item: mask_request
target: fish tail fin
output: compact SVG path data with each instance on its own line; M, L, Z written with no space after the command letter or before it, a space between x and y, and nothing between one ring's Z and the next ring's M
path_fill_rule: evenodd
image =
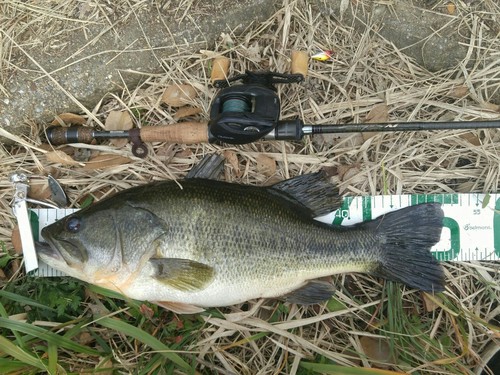
M378 276L405 284L410 287L419 289L426 292L439 292L444 290L444 271L430 251L432 246L439 242L443 225L443 212L439 203L428 203L408 207L386 214L366 224L368 228L375 232L380 241L381 251L381 259L379 264L371 273Z

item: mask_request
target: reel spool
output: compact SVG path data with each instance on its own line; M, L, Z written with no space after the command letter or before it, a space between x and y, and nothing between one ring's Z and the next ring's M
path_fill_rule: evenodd
M275 128L278 122L280 113L280 102L276 93L270 88L257 84L244 84L223 89L218 94L211 105L209 127L209 142L224 142L234 144L242 144L255 141L266 135Z

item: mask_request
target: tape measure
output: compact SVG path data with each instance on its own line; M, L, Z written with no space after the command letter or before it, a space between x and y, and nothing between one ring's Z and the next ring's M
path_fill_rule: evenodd
M412 195L389 195L345 197L342 206L337 210L329 214L317 218L317 220L330 224L346 226L371 220L383 214L417 204L434 202L441 203L444 212L443 227L441 239L431 250L436 259L443 261L500 261L500 194L414 194ZM40 231L44 227L78 210L76 209L30 209L30 221L35 241L42 240ZM39 268L32 273L40 277L64 276L64 274L40 262Z
M500 194L419 194L415 195L393 195L354 197L346 197L341 208L319 219L324 222L339 225L349 225L370 220L381 215L398 209L423 203L430 203L434 202L441 203L444 215L441 239L431 250L436 258L441 261L469 261L482 260L489 261L500 260Z

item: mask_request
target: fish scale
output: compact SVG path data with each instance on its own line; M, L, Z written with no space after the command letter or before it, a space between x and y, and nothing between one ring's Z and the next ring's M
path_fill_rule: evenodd
M268 258L276 258L290 273L309 268L312 260L316 271L321 266L329 271L334 268L334 263L347 263L341 259L346 245L360 249L358 257L365 260L367 255L377 256L373 251L363 253L367 243L361 244L359 233L351 232L343 233L342 237L331 239L339 233L332 233L331 229L309 219L305 224L303 219L287 208L277 204L275 200L266 200L263 204L270 204L269 210L273 215L262 215L262 206L253 204L251 199L241 201L239 191L218 189L220 194L213 198L209 196L214 192L196 184L190 185L184 183L183 198L192 202L194 197L202 196L206 199L196 203L202 204L204 208L203 213L188 214L182 204L171 212L173 216L165 215L161 219L177 221L173 231L180 236L170 238L172 243L182 244L182 236L185 232L196 233L196 245L193 249L179 246L179 252L171 252L167 247L162 254L166 257L175 257L186 256L186 252L202 262L210 259L197 258L199 245L213 249L223 249L219 252L213 252L215 264L219 264L224 259L227 263L234 262L235 267L223 273L226 278L238 277L241 271L251 270L260 277L266 274L274 276L277 267L267 262ZM172 210L176 204L175 194L171 194L165 201L165 206ZM227 232L235 233L231 236L222 236L214 234L223 224ZM229 205L230 209L220 213L220 202ZM153 210L153 204L145 205L141 206ZM334 240L339 249L331 248ZM232 214L229 218L224 217L228 211ZM190 220L194 216L195 224ZM279 235L283 230L287 233ZM186 220L179 220L182 216ZM239 262L243 258L245 263ZM202 227L199 222L205 223ZM268 198L261 195L260 198Z
M335 227L313 219L326 208L331 210L340 202L335 191L322 174L302 176L268 187L247 186L212 180L190 179L178 182L165 181L128 189L43 229L42 234L51 246L39 252L40 258L50 265L82 280L115 290L131 298L156 302L181 303L199 307L224 306L259 297L290 296L293 301L312 303L327 299L332 290L314 279L342 272L365 272L401 282L427 291L442 290L443 277L442 270L430 253L430 249L440 238L443 214L440 205L431 203L407 208L350 228ZM123 268L107 267L115 263L119 252ZM79 228L72 233L67 224L71 219ZM317 198L308 196L311 185ZM120 238L118 250L114 235Z

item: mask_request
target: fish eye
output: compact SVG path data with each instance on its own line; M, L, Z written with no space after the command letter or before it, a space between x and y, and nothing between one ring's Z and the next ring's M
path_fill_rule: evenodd
M73 233L77 233L81 228L81 219L77 217L74 216L69 218L68 219L65 224L65 227L66 231Z

